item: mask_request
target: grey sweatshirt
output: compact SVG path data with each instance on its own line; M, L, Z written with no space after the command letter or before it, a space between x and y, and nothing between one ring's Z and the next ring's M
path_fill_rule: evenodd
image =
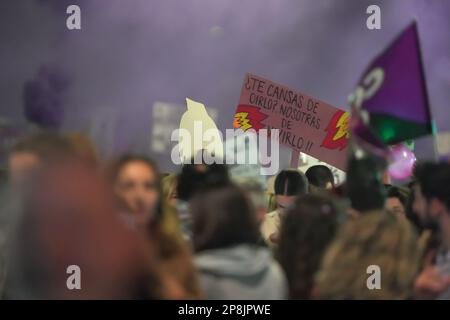
M287 298L287 283L283 272L281 268L273 258L270 250L266 248L252 245L243 244L228 248L203 251L195 255L194 262L200 274L200 280L205 298L214 300L219 299L235 299L242 300L253 299L257 300L278 299L283 299Z

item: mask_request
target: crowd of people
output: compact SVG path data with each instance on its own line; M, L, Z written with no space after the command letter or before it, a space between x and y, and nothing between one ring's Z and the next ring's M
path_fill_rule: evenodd
M175 173L162 173L155 162L145 156L130 154L108 161L100 160L92 143L83 136L41 132L22 138L10 149L7 172L0 176L0 291L2 299L335 299L450 299L450 163L421 163L416 166L413 177L407 185L382 184L379 192L367 192L371 187L359 185L353 181L337 186L329 167L321 165L313 166L304 173L295 169L283 169L264 185L256 179L231 176L225 164L184 164ZM68 267L75 265L81 270L81 288L68 289ZM373 266L379 273L379 285L370 286Z

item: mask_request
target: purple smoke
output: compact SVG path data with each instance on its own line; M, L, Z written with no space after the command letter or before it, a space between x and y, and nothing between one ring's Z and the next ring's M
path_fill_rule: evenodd
M60 70L54 67L47 66L43 66L39 71L36 77L25 84L23 93L24 103L24 111L25 117L28 121L37 125L43 128L52 129L58 129L62 124L64 116L64 98L69 82L67 76L63 74Z

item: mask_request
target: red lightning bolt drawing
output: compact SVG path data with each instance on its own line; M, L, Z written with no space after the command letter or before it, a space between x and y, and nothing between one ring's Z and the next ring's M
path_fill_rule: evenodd
M349 137L349 122L350 118L349 113L342 110L339 110L334 114L329 123L325 131L327 131L327 134L321 145L321 146L329 149L333 149L340 148L341 151L347 146Z

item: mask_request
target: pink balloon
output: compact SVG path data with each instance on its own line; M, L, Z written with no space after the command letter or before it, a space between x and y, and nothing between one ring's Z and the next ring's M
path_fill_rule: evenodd
M390 164L388 168L388 172L391 177L397 180L403 180L407 179L412 175L415 162L416 162L416 158L413 152L406 146L402 144L398 144L391 148L390 157Z

